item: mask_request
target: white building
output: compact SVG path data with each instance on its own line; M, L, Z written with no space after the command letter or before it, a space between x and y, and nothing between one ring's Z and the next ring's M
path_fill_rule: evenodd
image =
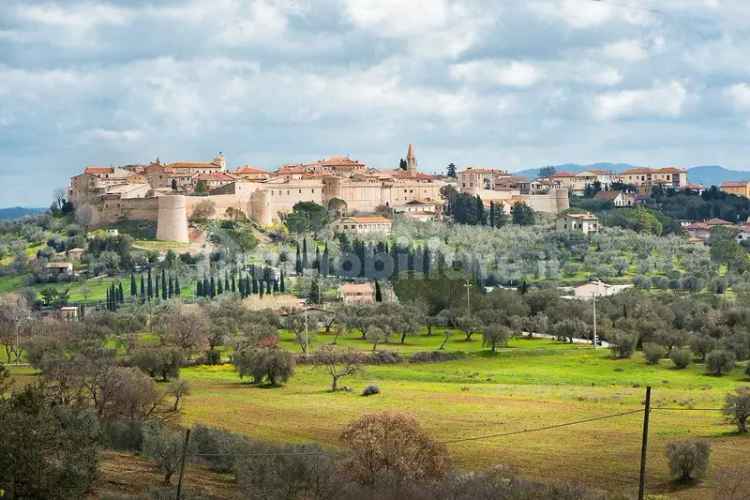
M557 229L559 230L580 232L585 235L599 232L599 222L596 216L590 213L586 212L584 213L571 213L561 216L557 221Z

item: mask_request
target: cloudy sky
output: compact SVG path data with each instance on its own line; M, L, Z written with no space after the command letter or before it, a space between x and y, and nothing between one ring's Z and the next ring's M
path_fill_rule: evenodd
M750 169L748 137L750 130L750 2L744 0L263 0L0 0L0 205L47 205L53 190L86 165L144 163L158 157L164 161L209 160L222 150L232 167L245 163L272 169L282 164L345 153L376 167L395 167L412 141L422 170L442 172L448 163L518 169L565 162L620 161L646 165L721 164L734 169Z

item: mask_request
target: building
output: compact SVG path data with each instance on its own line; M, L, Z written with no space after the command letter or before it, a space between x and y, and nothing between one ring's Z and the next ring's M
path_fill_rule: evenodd
M391 207L391 210L394 215L399 215L416 220L425 221L437 220L440 210L440 203L436 202L425 202L417 200L413 200L404 204Z
M689 223L685 228L690 238L695 241L699 240L705 243L709 240L713 228L718 227L735 227L731 222L717 218L713 218L700 222Z
M382 216L376 215L365 215L363 216L357 216L345 217L337 221L334 226L334 230L338 232L354 234L387 233L391 233L392 221Z
M750 181L725 181L720 186L720 190L727 193L748 198L750 198Z
M186 162L162 163L158 158L147 166L111 167L89 167L82 174L71 179L70 196L80 223L93 227L110 224L123 220L159 221L160 197L178 194L183 195L185 216L189 218L198 204L212 203L215 208L214 219L233 218L241 214L263 225L279 224L298 202L315 202L341 215L354 216L388 212L393 207L404 207L412 201L437 206L442 204L440 192L445 183L436 176L418 172L414 146L409 145L405 170L378 170L345 156L334 156L309 163L285 165L273 173L246 166L227 172L225 158L220 154L210 162ZM390 230L390 221L348 223L362 230ZM175 222L173 210L163 210L171 214L164 224ZM202 192L196 197L196 187Z
M539 212L557 214L569 208L569 201L567 184L554 184L547 182L529 182L528 179L510 174L506 171L498 169L470 167L458 172L457 189L463 193L475 196L479 196L486 205L492 202L503 206L506 213L510 213L511 208L515 203L520 202Z
M687 171L673 167L657 168L651 168L639 167L625 170L618 176L623 183L633 185L639 187L643 186L648 187L659 185L663 187L677 189L683 189L688 186Z
M634 194L620 191L599 191L593 198L599 201L608 202L619 208L624 207L633 207L636 203L636 198Z
M375 288L373 284L369 282L366 283L345 283L340 286L339 290L339 294L344 304L349 305L358 305L375 304Z
M44 266L48 273L58 276L63 275L69 276L73 274L73 264L69 262L49 262Z
M583 213L569 213L560 217L557 222L557 229L563 231L572 231L587 235L599 232L599 223L597 217L590 213L587 212Z

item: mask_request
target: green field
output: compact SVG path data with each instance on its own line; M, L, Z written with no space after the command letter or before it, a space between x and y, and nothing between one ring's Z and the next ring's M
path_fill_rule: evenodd
M364 413L383 410L405 411L415 416L435 439L444 441L524 430L641 409L646 385L653 386L653 406L689 409L721 407L725 394L747 380L740 366L731 375L719 378L704 375L700 364L684 370L673 370L668 360L657 366L647 366L639 354L631 360L613 360L607 351L543 340L517 339L495 356L482 350L479 338L467 343L457 334L448 349L472 352L467 358L451 362L368 366L360 373L339 383L353 388L351 392L329 393L329 379L322 368L298 365L296 375L281 388L259 388L240 380L229 365L183 369L183 376L192 383L193 391L183 409L184 424L205 423L264 439L280 441L315 441L335 449L342 426ZM447 445L457 465L468 468L507 465L532 478L552 477L584 482L591 486L632 493L637 487L642 413L540 432L473 440ZM651 491L674 494L681 498L700 498L714 485L719 471L744 457L750 437L737 437L718 411L658 411L653 411L648 476ZM671 491L663 449L668 441L700 436L712 440L712 473L702 485L676 492ZM442 336L408 338L406 346L391 344L380 348L411 352L434 349ZM377 384L383 393L366 398L359 395L367 384ZM367 349L370 345L354 337L338 344ZM300 351L285 333L284 347ZM329 341L331 337L317 336L317 342Z

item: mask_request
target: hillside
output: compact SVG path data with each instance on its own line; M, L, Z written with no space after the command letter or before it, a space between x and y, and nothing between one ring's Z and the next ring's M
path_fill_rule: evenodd
M44 212L47 209L43 208L13 207L9 207L7 208L0 208L0 220L10 220L20 218L28 215L32 215Z
M699 183L705 186L720 185L722 182L736 180L750 180L750 171L731 170L717 165L709 165L705 166L696 166L688 168L688 178L691 183ZM634 167L634 165L623 163L599 162L600 163L586 164L567 163L556 165L551 165L559 172L564 171L574 173L592 169L600 169L618 172ZM515 174L531 178L536 178L541 167L516 171Z

